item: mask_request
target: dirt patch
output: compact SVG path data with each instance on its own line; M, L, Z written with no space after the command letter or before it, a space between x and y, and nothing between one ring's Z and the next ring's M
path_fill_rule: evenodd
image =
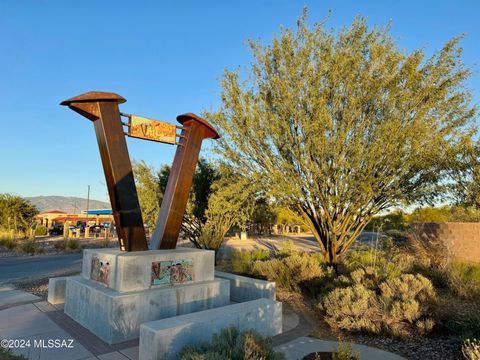
M70 276L77 275L80 273L77 271L68 271L64 272L57 272L53 274L50 274L47 276L18 280L11 283L17 288L25 291L40 297L44 300L46 300L48 295L48 285L50 277Z

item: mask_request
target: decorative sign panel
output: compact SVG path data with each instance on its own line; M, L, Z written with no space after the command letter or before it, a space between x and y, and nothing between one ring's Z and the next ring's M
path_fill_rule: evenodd
M173 124L158 121L133 115L130 116L128 136L160 142L172 144L176 144L176 126Z
M168 285L189 282L193 281L193 260L189 259L184 260L164 261L152 262L151 275L151 285Z
M97 281L104 284L108 286L109 284L109 280L110 266L109 262L102 262L97 256L93 256L92 258L91 265L91 280Z

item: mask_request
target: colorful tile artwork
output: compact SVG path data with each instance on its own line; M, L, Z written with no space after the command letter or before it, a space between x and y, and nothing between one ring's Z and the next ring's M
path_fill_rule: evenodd
M109 284L109 280L110 266L109 262L105 262L101 261L100 260L97 256L93 256L91 262L91 277L90 275L91 280L97 281L104 284L108 286Z
M152 262L151 275L151 285L165 285L183 283L193 281L193 260L189 259L184 260L164 261Z

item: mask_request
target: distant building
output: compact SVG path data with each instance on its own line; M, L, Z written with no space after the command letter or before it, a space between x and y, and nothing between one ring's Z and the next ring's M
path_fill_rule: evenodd
M91 225L109 223L113 223L113 217L112 210L108 209L100 209L96 210L83 211L82 214L70 214L62 211L56 210L51 210L43 212L35 216L35 219L38 224L46 226L47 228L52 227L56 225L62 225L68 221L73 225L80 223L87 223Z

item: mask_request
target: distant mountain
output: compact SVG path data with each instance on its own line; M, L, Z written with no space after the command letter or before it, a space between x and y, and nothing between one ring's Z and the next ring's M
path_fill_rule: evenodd
M63 211L69 213L81 213L81 211L86 210L87 204L87 199L85 198L72 197L58 196L36 196L34 197L25 197L25 199L29 201L38 208L39 211L42 212L49 210L56 210ZM90 199L89 204L89 209L110 209L111 207L110 203Z

